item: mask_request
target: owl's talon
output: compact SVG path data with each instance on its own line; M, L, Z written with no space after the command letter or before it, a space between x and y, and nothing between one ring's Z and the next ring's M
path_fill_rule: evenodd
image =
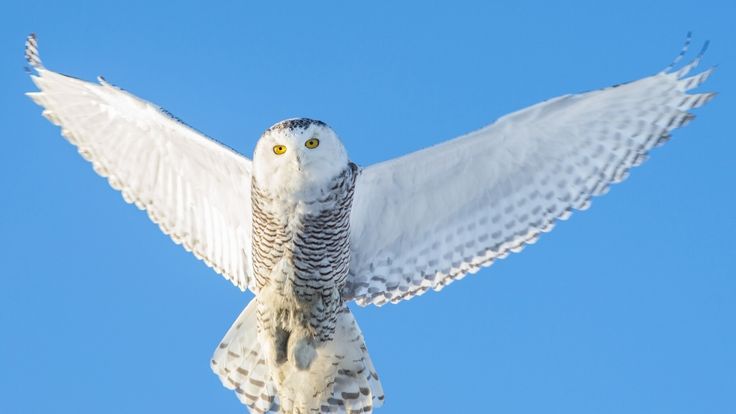
M303 337L297 340L291 348L290 356L297 368L301 370L308 370L316 355L316 351L314 343L310 338Z

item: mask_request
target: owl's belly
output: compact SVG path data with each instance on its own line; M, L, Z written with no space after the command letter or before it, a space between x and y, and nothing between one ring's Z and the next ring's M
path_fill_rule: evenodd
M306 408L302 412L310 412L319 407L325 392L330 389L336 370L326 346L333 340L337 323L338 312L336 308L338 303L343 306L338 289L334 287L325 287L307 294L299 286L289 261L284 259L277 263L270 275L270 282L261 289L256 297L258 337L273 379L279 389L294 399L290 404Z
M316 353L316 349L333 338L339 309L343 305L339 290L335 285L327 284L318 289L314 287L305 289L297 275L291 262L285 258L276 263L270 274L269 283L263 287L256 298L258 306L258 330L261 341L265 348L269 361L277 367L286 364L301 370L308 369Z
M318 278L305 280L303 272L296 272L294 264L286 258L281 258L270 272L270 283L263 287L257 298L264 315L268 314L269 318L263 318L263 324L264 328L274 327L291 332L302 331L319 342L329 341L333 335L338 310L343 304L339 288L333 283L326 283Z

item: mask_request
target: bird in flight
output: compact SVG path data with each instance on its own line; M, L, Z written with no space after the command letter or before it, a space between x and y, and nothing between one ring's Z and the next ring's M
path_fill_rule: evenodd
M144 210L163 232L242 290L249 289L256 295L233 324L211 358L211 368L253 413L369 413L384 402L384 394L362 334L347 304L352 300L362 306L395 303L441 288L530 244L575 210L586 210L592 198L626 177L630 168L642 163L651 149L666 142L672 131L694 118L688 111L708 103L714 93L687 93L704 82L714 69L691 74L702 58L702 52L691 62L675 69L686 52L690 37L675 62L659 73L635 81L598 90L557 97L510 114L479 130L405 156L362 168L353 163L335 131L322 121L306 118L287 119L267 128L256 144L252 160L193 129L163 109L103 80L93 84L46 69L40 59L35 35L28 36L25 57L35 72L32 78L39 90L26 94L43 108L43 116L61 128L61 132L126 201Z

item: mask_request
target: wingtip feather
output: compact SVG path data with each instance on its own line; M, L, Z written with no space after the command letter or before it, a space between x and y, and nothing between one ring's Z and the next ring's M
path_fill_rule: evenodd
M680 51L670 64L664 68L661 72L663 73L667 73L674 68L674 66L682 60L689 49L691 43L692 37L692 32L688 30L685 41Z
M28 64L33 68L37 70L44 67L41 60L38 49L37 37L35 33L31 33L26 37L25 48L25 58Z
M36 92L26 92L25 95L30 98L33 102L40 106L44 107L45 105L45 98L43 93L39 91L34 91Z

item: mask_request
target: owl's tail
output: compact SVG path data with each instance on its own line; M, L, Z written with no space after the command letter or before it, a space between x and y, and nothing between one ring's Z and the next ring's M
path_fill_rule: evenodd
M211 364L213 371L218 375L224 386L235 391L241 402L250 408L251 413L313 414L330 413L371 413L373 408L382 405L384 398L382 387L368 352L361 332L350 310L346 306L339 312L334 339L318 346L316 359L307 371L292 370L282 382L280 390L271 372L263 350L258 340L256 324L256 300L252 300L241 314L227 333L215 352ZM311 403L304 404L304 397L296 394L308 384L315 386L326 382L327 388L312 395L320 400L317 408Z
M272 381L271 374L257 337L256 316L257 303L255 299L248 304L228 331L216 350L211 361L211 368L219 377L223 385L227 388L235 391L237 396L242 403L249 407L252 413L280 413L280 407L278 401L276 384Z
M384 400L384 395L380 381L369 354L362 334L353 315L346 305L338 315L335 335L333 340L320 346L317 352L335 367L333 372L334 378L331 392L326 395L330 396L322 401L320 411L326 413L371 413L374 407L380 407Z

